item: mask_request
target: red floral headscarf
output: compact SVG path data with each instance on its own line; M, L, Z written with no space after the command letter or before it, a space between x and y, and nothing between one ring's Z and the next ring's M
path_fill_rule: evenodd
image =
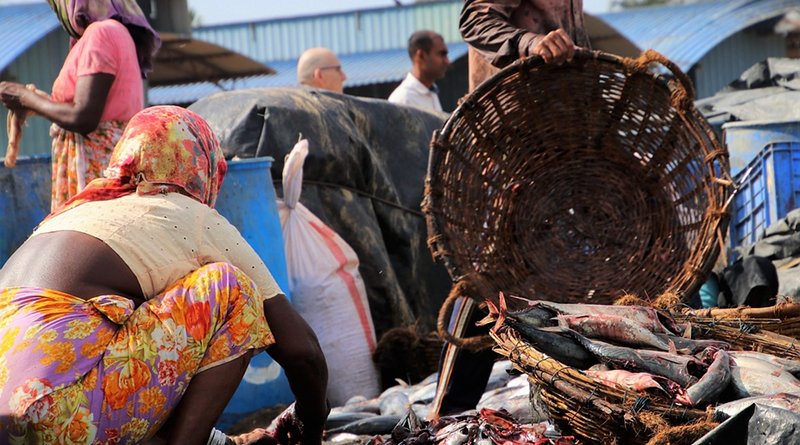
M109 166L105 172L105 178L94 179L78 194L53 213L48 218L86 202L113 199L136 192L141 195L151 195L160 193L179 192L213 208L228 166L214 133L198 114L177 106L157 106L144 109L132 117L112 154Z

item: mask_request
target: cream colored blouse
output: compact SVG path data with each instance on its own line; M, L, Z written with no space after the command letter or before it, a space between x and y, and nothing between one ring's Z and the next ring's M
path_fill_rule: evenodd
M215 262L227 262L241 269L255 282L262 297L267 300L282 292L264 263L235 227L216 211L189 197L176 193L142 196L135 193L117 199L89 202L56 216L40 225L32 235L65 230L78 231L92 236L104 242L113 249L130 268L137 278L145 297L149 299L159 294L179 279L203 265Z

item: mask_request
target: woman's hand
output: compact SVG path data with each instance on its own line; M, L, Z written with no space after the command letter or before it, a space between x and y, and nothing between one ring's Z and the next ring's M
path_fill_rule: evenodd
M47 93L36 90L34 86L29 87L15 82L0 82L0 100L10 109L27 109L32 111L67 130L83 134L90 133L96 129L100 121L105 108L105 103L115 77L110 74L100 73L79 76L77 81L74 100L70 103L53 102Z
M313 331L291 305L284 295L279 295L264 301L264 310L267 322L276 340L275 344L267 348L267 353L280 364L284 370L296 400L295 408L288 420L294 418L300 422L287 422L284 431L289 431L298 424L302 425L302 433L299 442L305 445L319 444L329 410L326 397L328 373L325 358ZM298 440L296 431L293 440Z
M0 82L0 99L7 108L15 110L19 110L25 108L22 104L21 96L24 94L28 94L31 92L22 84L14 82L2 81L4 82Z

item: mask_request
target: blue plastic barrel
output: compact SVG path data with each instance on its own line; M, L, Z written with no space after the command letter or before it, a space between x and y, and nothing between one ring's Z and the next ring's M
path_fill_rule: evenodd
M26 240L33 230L50 211L51 189L51 167L50 157L24 158L19 159L16 168L5 168L0 161L0 268L4 264L17 248Z
M288 276L281 228L277 207L275 190L272 181L270 169L273 160L270 156L251 159L228 161L228 169L215 208L232 223L260 256L281 288L288 295ZM295 399L282 369L264 352L253 357L242 381L216 426L224 431L246 415L263 408L279 404L289 404Z

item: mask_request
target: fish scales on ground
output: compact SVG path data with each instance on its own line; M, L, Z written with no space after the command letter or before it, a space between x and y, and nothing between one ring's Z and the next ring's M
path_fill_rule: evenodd
M557 319L560 326L574 330L587 337L611 340L616 343L621 343L634 346L646 346L665 351L675 352L675 345L667 338L659 337L646 327L633 320L616 315L600 314L598 315L558 315Z

